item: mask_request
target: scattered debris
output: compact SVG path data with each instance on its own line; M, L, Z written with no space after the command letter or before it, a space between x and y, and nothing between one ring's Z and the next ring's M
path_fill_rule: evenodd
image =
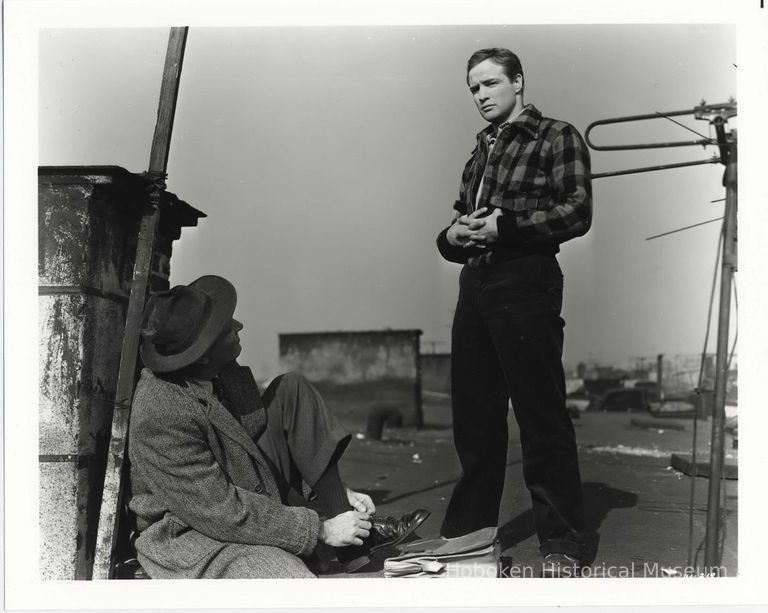
M450 399L451 397L450 393L438 392L434 391L422 390L422 396L429 396L437 398L446 399Z
M709 478L710 474L710 458L697 459L695 465L690 454L672 454L670 461L670 465L674 468L689 476L704 477ZM726 461L722 467L723 473L723 477L727 479L738 480L738 466L736 462L730 462Z
M665 422L661 424L658 419L636 418L632 418L629 423L635 427L648 430L655 430L657 433L662 434L667 430L673 430L682 431L686 429L683 424L672 422Z
M639 447L632 447L621 444L616 446L600 446L588 447L588 452L605 453L612 453L626 455L651 457L655 457L659 458L668 456L670 452L657 449L651 449Z
M665 470L669 472L673 472L675 477L679 480L684 476L684 473L674 467L670 465L668 465Z

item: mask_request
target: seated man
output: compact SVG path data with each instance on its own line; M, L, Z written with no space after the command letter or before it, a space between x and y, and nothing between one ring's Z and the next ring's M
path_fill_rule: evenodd
M196 281L150 297L143 317L141 356L145 366L135 392L129 430L132 496L129 506L136 515L140 534L135 543L140 563L152 578L266 578L315 577L305 563L319 542L331 545L346 572L361 570L369 561L372 550L402 541L428 517L429 511L416 510L400 518L377 519L371 497L344 487L336 466L351 437L324 403L316 389L298 374L286 374L272 381L260 400L254 384L250 396L236 382L244 369L234 363L241 350L238 334L243 325L233 318L236 302L235 287L219 276L204 276ZM323 517L309 507L288 505L290 493L312 490Z

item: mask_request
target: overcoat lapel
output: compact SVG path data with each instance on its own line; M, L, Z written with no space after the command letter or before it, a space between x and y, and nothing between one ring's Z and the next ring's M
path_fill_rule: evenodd
M206 415L214 429L242 447L262 466L266 466L262 453L243 426L222 403L211 394L191 387L192 393L196 396L203 407Z
M213 430L240 447L254 460L258 483L250 484L249 477L243 477L243 472L236 472L245 480L241 485L247 488L253 488L258 492L264 492L277 499L281 497L280 492L267 459L241 423L213 393L209 390L193 385L190 389L198 399ZM237 483L237 478L233 472L231 478ZM228 456L234 461L234 454L230 453Z
M240 445L261 464L264 463L262 455L256 444L250 437L242 425L221 403L217 402L212 403L208 402L208 418L215 429Z

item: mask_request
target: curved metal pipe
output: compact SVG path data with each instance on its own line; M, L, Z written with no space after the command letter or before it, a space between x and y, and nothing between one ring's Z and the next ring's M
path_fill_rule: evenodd
M698 165L719 163L723 160L716 156L707 160L699 160L677 163L667 164L616 171L611 171L600 173L592 173L591 178L593 179L647 172L691 166Z
M588 126L585 132L585 140L592 149L599 151L632 150L642 149L661 148L717 144L717 139L703 138L696 140L620 145L595 145L590 138L591 131L596 127L603 125L617 124L687 115L695 115L696 119L708 119L713 122L716 118L726 122L728 118L736 115L736 103L732 101L727 103L708 105L702 104L690 110L685 110L620 117L595 121Z

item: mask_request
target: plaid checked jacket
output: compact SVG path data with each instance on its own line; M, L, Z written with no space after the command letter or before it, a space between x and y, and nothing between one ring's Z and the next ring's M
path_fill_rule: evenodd
M497 219L498 241L486 250L449 246L443 230L438 240L438 247L447 260L462 262L478 258L481 265L531 252L558 252L558 244L586 233L591 225L592 205L589 151L578 131L566 122L545 117L532 105L528 105L513 122L503 125L492 148L489 141L496 131L491 125L477 135L477 145L463 171L459 197L453 207L461 214L471 213L477 207L502 208L502 215Z

